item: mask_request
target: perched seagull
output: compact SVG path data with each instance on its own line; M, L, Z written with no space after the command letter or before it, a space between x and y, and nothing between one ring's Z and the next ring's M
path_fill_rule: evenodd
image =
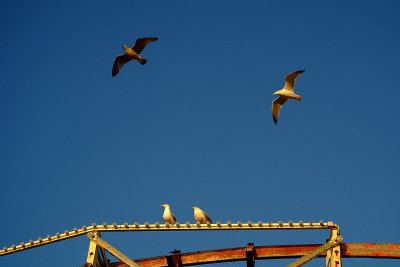
M163 215L163 219L166 224L167 222L172 225L174 225L176 222L176 217L172 214L170 210L170 206L167 204L162 204L164 205L159 205L165 208Z
M212 222L209 216L203 211L198 207L191 207L194 211L194 217L196 221L196 222L200 222L201 224L205 224L209 222L211 224Z
M302 74L305 70L300 70L295 72L291 73L286 76L285 77L285 85L283 89L277 91L272 95L279 95L279 97L272 102L272 113L273 119L275 124L277 124L278 119L281 107L282 107L285 102L289 99L295 99L301 102L302 98L302 97L294 93L295 82L296 78Z
M131 48L127 47L126 45L122 44L123 48L124 48L125 54L117 56L114 62L112 70L112 77L116 76L124 64L132 60L136 60L142 64L142 65L146 64L147 60L141 57L140 54L143 50L147 44L155 41L160 38L141 38L137 39L133 47Z

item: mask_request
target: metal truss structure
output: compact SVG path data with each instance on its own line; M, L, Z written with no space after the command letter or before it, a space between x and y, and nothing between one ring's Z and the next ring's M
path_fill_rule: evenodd
M224 224L218 222L214 224L192 224L188 222L184 224L177 223L173 225L157 223L153 224L146 223L142 225L136 223L132 225L125 223L121 225L114 223L110 225L104 223L100 225L93 224L87 227L83 225L81 229L66 230L63 234L57 233L53 236L49 235L45 238L39 238L35 241L31 240L27 243L21 242L18 246L4 247L0 252L0 256L18 252L40 246L84 235L86 234L90 241L88 255L84 266L98 267L147 266L183 266L235 261L246 261L247 266L255 266L255 261L274 258L299 258L287 267L301 266L317 257L326 257L326 267L342 267L342 257L367 257L400 259L400 244L342 243L343 239L339 234L340 227L332 222L306 223L301 221L297 223L290 221L286 223L281 222L275 223L270 222L264 223L260 221L256 223L249 222L243 223L239 222L235 223L228 222ZM195 252L182 254L178 251L172 251L172 255L132 260L101 238L101 232L118 231L193 231L226 230L305 230L303 229L314 230L330 229L330 236L324 244L298 245L256 246L249 242L247 247ZM121 261L112 264L107 258L105 250Z

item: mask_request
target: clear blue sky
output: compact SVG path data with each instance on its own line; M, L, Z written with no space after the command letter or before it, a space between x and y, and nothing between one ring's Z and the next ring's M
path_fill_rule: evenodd
M163 209L160 204L169 203L179 222L194 221L191 206L200 206L216 221L332 221L340 225L345 242L400 243L399 216L400 128L400 89L398 83L400 54L399 1L144 1L3 1L0 5L1 54L0 67L0 165L2 212L0 223L0 248L93 223L161 222ZM324 243L330 232L240 232L151 233L105 233L103 238L132 258L164 255L176 248L184 252L242 246L252 241L256 245ZM85 236L0 258L0 266L54 266L81 266L86 259L89 242ZM272 93L284 87L284 75L300 69L307 70L297 79L296 92L304 98L301 102L288 101L282 109L278 125L274 125L271 114ZM127 63L115 78L110 75L114 58L123 52L121 44L132 45L138 37L160 37L141 53L149 62L143 66L136 62ZM399 260L344 259L344 264L354 266L398 266ZM292 260L257 261L257 266L283 266ZM321 267L325 259L318 259L308 265ZM243 266L243 263L225 263L218 266Z

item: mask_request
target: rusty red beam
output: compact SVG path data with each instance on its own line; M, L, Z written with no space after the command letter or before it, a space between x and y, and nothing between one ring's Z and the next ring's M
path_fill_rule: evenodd
M175 266L196 265L210 263L214 263L236 261L246 261L246 247L240 247L238 248L221 249L215 250L203 251L180 254L180 263ZM400 244L384 244L362 243L340 243L342 257L345 258L359 257L374 258L385 258L400 259ZM285 258L295 258L303 256L321 246L321 244L311 244L309 245L287 245L265 246L254 246L253 251L255 260ZM168 255L166 256L153 257L151 258L137 259L133 260L142 267L153 266L168 266L167 258L172 255ZM126 264L119 262L111 264L111 267L123 267L127 266ZM326 253L319 256L321 257L325 257Z
M341 246L341 251L342 257L357 257L370 258L368 257L375 258L389 258L400 259L400 244L372 243L342 243Z

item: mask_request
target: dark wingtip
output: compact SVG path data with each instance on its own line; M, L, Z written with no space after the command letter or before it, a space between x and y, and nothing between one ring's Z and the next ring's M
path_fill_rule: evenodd
M301 73L305 72L305 69L301 70L297 71Z
M278 119L276 119L273 115L273 120L275 124L276 125L277 125Z

